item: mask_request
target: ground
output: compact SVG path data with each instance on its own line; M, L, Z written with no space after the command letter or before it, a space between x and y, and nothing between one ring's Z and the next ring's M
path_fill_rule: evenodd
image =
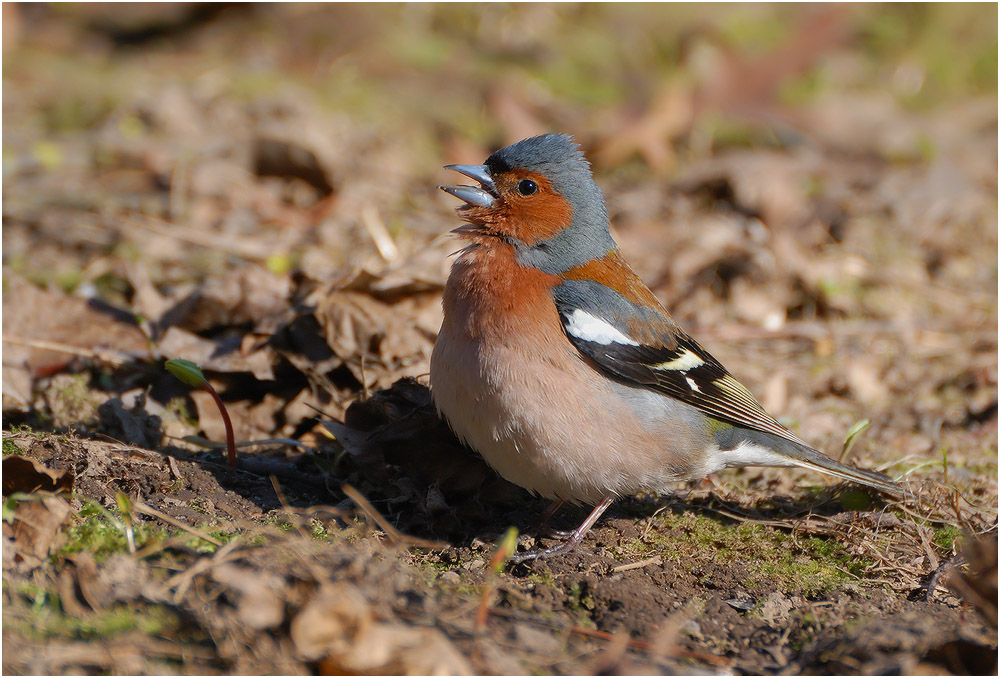
M997 383L997 19L995 6L470 6L4 5L3 321L4 673L709 673L996 673ZM442 164L479 162L499 146L545 130L573 132L591 159L625 257L681 323L795 432L830 455L895 477L909 494L892 498L799 470L729 470L659 496L621 498L574 553L513 566L502 558L513 526L522 549L552 540L530 533L547 504L500 479L436 417L427 385L428 358L441 319L440 294L456 242L440 235L459 225ZM214 398L164 369L177 358L193 360L219 394L241 444L230 467L223 418ZM588 507L565 507L552 525L563 530L581 521Z

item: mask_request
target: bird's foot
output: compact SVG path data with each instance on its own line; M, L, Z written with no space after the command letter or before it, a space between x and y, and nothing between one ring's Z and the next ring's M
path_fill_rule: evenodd
M546 558L571 552L580 544L587 533L593 525L610 505L615 497L609 496L597 505L580 526L571 532L566 533L566 538L560 543L548 548L528 551L512 555L509 560L515 564L527 561Z

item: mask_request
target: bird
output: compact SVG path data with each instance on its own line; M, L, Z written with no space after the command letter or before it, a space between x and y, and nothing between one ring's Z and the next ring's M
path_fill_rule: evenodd
M606 204L584 153L571 135L552 133L524 139L493 152L482 165L445 165L478 184L438 186L464 203L456 211L465 223L451 231L463 244L452 264L443 293L443 320L430 357L430 388L435 408L462 442L477 451L500 476L536 495L552 500L548 517L564 502L594 506L581 525L553 547L514 554L513 563L571 552L616 498L644 492L666 493L675 482L695 480L722 469L749 466L803 467L895 495L901 494L900 486L881 473L855 468L830 459L776 421L725 367L684 331L629 265L611 234Z

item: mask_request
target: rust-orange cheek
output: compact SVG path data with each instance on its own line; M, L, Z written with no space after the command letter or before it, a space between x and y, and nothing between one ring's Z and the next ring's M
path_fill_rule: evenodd
M530 246L552 238L571 224L573 211L568 202L559 195L546 191L532 196L522 197L515 202L507 204L507 212L503 227L514 237Z
M529 246L551 238L570 225L572 217L572 209L564 199L557 195L550 194L516 198L511 200L501 199L494 207L464 206L457 210L460 217L468 222L485 228L498 234L515 238Z

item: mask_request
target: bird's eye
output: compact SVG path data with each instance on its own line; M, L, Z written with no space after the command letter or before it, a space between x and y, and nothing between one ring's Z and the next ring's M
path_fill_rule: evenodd
M520 194L524 196L529 196L537 192L538 188L537 184L533 181L529 179L523 179L517 183L517 189Z

